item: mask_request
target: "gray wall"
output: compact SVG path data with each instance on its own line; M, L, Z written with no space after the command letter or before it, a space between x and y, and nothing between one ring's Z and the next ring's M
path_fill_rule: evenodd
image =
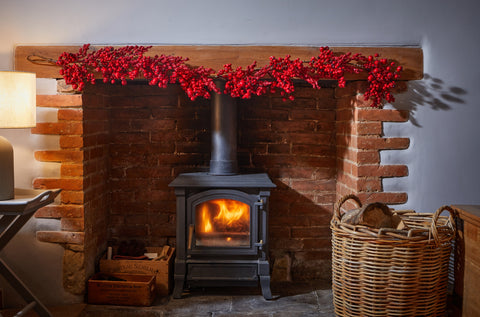
M411 110L411 121L405 124L385 124L386 136L410 137L412 146L406 151L382 151L382 162L386 164L408 164L409 176L402 179L388 179L383 182L387 191L406 191L410 199L403 207L430 212L444 204L480 204L480 170L477 163L480 152L480 126L477 122L480 116L478 79L480 74L477 56L480 50L478 8L478 1L424 0L354 0L248 0L236 1L216 0L134 1L104 0L64 1L3 0L0 12L0 71L13 69L14 46L18 44L122 44L126 43L147 44L219 44L306 45L310 46L337 45L359 46L414 45L423 47L426 79L411 83L409 91L397 98L397 103L385 106ZM58 228L58 222L33 220L17 239L0 255L15 267L48 303L56 303L79 300L61 292L61 247L34 241L34 231L40 228ZM58 167L54 164L42 164L33 160L33 150L55 148L57 144L51 138L31 136L28 130L1 131L14 145L16 152L16 184L20 187L30 187L33 178L39 175L58 175ZM39 92L53 94L54 88L51 81L39 81ZM19 251L26 252L36 258L32 261L24 260ZM51 114L43 112L39 115L40 121L48 119Z

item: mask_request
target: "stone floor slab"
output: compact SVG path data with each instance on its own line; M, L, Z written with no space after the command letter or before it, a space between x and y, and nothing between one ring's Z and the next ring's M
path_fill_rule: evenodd
M265 300L258 289L242 288L194 289L187 293L180 299L174 299L170 297L157 299L151 307L129 307L102 305L87 305L81 317L112 317L116 316L137 317L171 317L175 316L190 317L241 317L245 316L266 317L334 317L330 284L317 282L300 284L287 283L272 285L272 290L275 300Z

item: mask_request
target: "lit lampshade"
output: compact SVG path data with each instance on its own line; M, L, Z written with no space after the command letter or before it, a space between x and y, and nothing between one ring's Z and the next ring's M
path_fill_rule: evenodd
M7 71L0 71L0 128L27 128L36 126L36 77L35 73ZM13 155L13 148L6 138L0 136L0 200L14 199L14 178Z

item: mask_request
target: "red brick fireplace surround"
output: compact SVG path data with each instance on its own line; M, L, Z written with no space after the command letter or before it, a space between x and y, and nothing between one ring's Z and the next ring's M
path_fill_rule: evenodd
M60 163L60 178L36 178L33 185L36 189L62 188L61 201L38 211L35 217L60 219L62 231L38 231L37 240L61 244L65 249L63 270L65 290L75 294L83 293L85 282L93 272L96 261L108 245L131 239L141 240L150 246L175 245L175 193L168 185L179 173L206 171L210 160L210 100L190 101L176 84L165 89L149 86L140 79L125 86L105 84L89 85L82 94L65 94L61 89L57 95L37 95L37 106L55 108L58 114L58 122L38 123L31 133L38 134L59 135L59 150L36 151L35 158L39 161ZM276 280L330 279L331 239L329 225L335 200L348 193L355 193L364 201L380 201L391 204L404 203L407 199L406 193L383 191L382 178L407 176L408 172L406 165L383 165L380 160L380 150L403 150L409 147L409 139L383 137L383 122L404 122L408 120L408 111L376 109L370 108L361 94L366 83L365 78L350 77L346 88L337 88L335 82L324 82L321 90L315 90L302 83L297 84L294 101L284 101L276 94L238 101L238 159L240 172L266 172L278 187L271 192L269 225L272 278ZM175 54L190 58L192 64L208 66L218 70L225 63L246 66L256 59L260 65L269 55L298 57L308 60L319 48L294 47L154 46L153 53ZM418 48L335 48L335 50L371 54L377 52L387 58L392 58L406 69L396 93L406 90L406 81L423 78L422 50ZM57 58L63 51L77 51L79 47L35 46L16 47L16 69L37 72L37 77L58 78L58 69L29 62L25 57L35 55Z

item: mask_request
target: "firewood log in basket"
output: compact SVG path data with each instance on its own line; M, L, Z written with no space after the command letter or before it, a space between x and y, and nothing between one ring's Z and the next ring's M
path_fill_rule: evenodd
M363 225L374 228L381 229L379 228L405 229L405 225L399 216L392 212L388 206L384 204L379 202L367 204L360 208L350 210L344 213L341 219L341 223L353 225Z

